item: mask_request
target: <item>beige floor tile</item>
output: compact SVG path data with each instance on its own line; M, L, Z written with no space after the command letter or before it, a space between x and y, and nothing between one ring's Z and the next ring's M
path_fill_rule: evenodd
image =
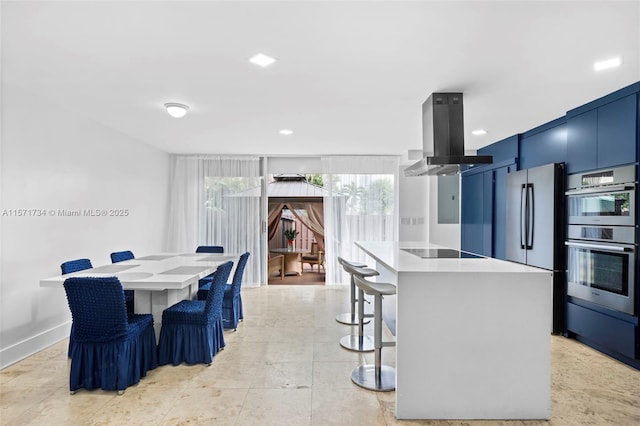
M261 362L239 360L235 361L225 362L226 363L215 362L210 366L194 377L190 382L194 386L203 386L228 389L248 389L254 380L257 371Z
M333 342L314 342L313 353L313 358L315 362L354 362L361 363L361 353L345 349L341 347L338 340Z
M152 424L158 424L169 411L171 407L171 402L175 401L179 392L180 388L156 387L147 387L138 385L128 387L123 395L118 395L114 393L114 397L110 399L98 410L93 415L88 418L91 425L113 425L117 424L136 425L142 426ZM81 394L80 392L73 397Z
M2 424L8 423L20 418L26 413L38 405L53 393L65 394L69 395L68 385L62 384L56 389L31 385L23 385L13 380L11 384L2 385L0 397L0 419Z
M251 384L251 388L289 388L296 389L311 388L312 382L312 362L265 362L256 369L254 378Z
M349 361L347 362L313 362L313 388L316 389L345 389L343 388L354 390L356 385L351 381L351 372L360 364L355 361Z
M264 360L268 362L312 362L314 358L314 352L313 347L308 344L302 343L285 344L272 342L268 344L267 349L264 355Z
M250 389L247 395L239 416L236 425L241 426L247 425L252 426L259 425L263 426L270 425L284 426L285 425L311 425L311 389Z
M82 390L71 396L66 385L63 389L59 389L50 393L42 400L38 403L33 405L26 413L16 420L15 424L25 425L80 425L89 424L92 416L108 403L118 396L116 392L107 392L99 390L89 391ZM2 417L2 424L13 424L4 422L4 417Z
M169 405L168 412L158 424L163 425L176 425L190 423L194 424L229 425L234 425L242 409L248 390L246 389L221 389L205 387L191 387L182 390L174 399L172 404Z
M322 389L314 389L312 397L312 425L316 425L320 426L327 425L360 425L364 426L385 425L384 416L375 392L362 391L354 392L354 389L332 389L328 388Z

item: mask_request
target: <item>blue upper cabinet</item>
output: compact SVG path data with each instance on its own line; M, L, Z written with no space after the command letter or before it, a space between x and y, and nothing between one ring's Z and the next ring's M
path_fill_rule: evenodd
M578 115L567 120L567 158L566 165L567 173L573 173L597 168L597 110L592 110Z
M638 123L638 97L636 85L633 85L567 113L567 172L572 173L627 164L636 162L636 146ZM634 88L637 93L628 93Z
M598 127L597 131L598 149L598 168L615 166L628 163L632 163L636 161L636 151L637 105L637 95L630 95L602 107L598 108Z
M520 169L526 169L552 163L564 162L567 155L567 133L566 118L562 117L531 130L521 135L520 144L520 156L519 160Z

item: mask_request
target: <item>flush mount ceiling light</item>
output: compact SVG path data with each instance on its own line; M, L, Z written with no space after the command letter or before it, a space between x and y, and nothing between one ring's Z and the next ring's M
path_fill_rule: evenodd
M259 66L263 67L267 67L271 65L276 62L276 59L261 53L259 53L248 59L250 62Z
M601 71L607 69L614 68L620 66L622 62L622 58L620 57L616 57L614 58L613 58L597 62L594 63L594 70L597 71Z
M471 132L474 136L478 136L487 134L487 131L483 129L475 129L477 130L472 130L472 132Z
M169 114L170 115L175 118L180 118L185 116L189 108L189 106L183 104L177 103L165 103L164 105L166 109Z
M280 134L285 135L290 135L294 133L292 130L288 129L283 129L279 131Z

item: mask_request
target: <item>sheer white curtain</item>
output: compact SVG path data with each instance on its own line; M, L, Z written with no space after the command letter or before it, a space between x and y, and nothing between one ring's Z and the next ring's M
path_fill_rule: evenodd
M260 161L259 157L193 156L173 155L172 159L168 239L169 250L177 252L194 252L198 245L222 245L227 253L242 253L248 250L251 254L244 273L243 285L260 285L260 234L261 182Z
M361 250L355 246L354 241L390 241L397 240L398 230L398 192L397 187L399 167L399 157L393 156L333 156L321 158L323 177L326 189L330 191L330 195L324 200L325 212L326 284L348 284L348 277L337 262L337 255L349 260L372 263Z

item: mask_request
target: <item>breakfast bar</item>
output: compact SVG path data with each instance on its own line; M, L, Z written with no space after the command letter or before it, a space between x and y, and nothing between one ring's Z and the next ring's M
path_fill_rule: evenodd
M549 419L551 415L550 338L552 311L552 272L515 263L487 258L422 242L356 242L357 246L373 259L380 274L376 281L395 283L397 287L396 304L396 418L401 419Z

